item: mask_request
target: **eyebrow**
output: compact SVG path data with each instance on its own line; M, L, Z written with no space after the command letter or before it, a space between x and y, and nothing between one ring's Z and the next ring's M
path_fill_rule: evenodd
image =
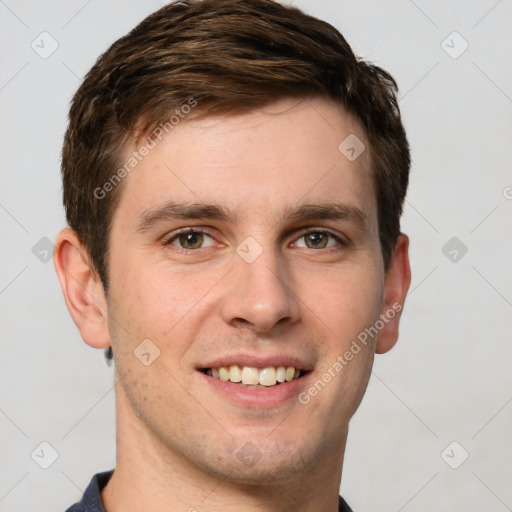
M145 210L139 217L135 232L142 233L163 222L179 219L186 220L192 220L205 219L216 220L228 223L234 223L240 218L233 210L225 206L203 203L181 203L173 201L169 201L161 205ZM363 231L367 229L369 220L366 214L357 206L329 202L321 204L304 204L297 207L289 206L285 209L280 219L292 222L297 222L327 220L340 220L352 223L358 228Z

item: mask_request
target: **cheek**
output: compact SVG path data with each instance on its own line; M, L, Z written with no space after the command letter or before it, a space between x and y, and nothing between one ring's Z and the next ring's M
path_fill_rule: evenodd
M189 341L193 336L194 329L198 328L197 321L193 321L206 306L205 294L219 281L215 273L199 274L190 269L179 272L164 264L150 265L139 265L134 261L125 260L112 274L112 288L109 294L109 312L111 316L110 325L113 345L122 343L122 352L132 351L145 339L151 339L162 352L172 350L177 361L188 347Z
M309 288L302 296L307 297L305 302L318 317L328 328L329 335L335 342L336 348L340 350L358 336L360 332L373 323L379 316L383 294L383 286L380 282L378 275L368 271L364 272L354 266L350 266L336 271L331 269L326 272L323 276L317 275L315 280L318 284Z
M378 287L366 287L359 279L354 283L340 278L340 283L332 282L324 288L324 294L318 294L317 307L312 318L318 325L322 324L326 337L323 341L323 357L315 379L301 398L307 401L311 417L328 417L332 420L324 426L326 439L333 435L339 430L339 426L351 418L359 406L366 390L370 376L375 352L375 339L368 338L363 344L358 337L362 333L379 318L380 295Z

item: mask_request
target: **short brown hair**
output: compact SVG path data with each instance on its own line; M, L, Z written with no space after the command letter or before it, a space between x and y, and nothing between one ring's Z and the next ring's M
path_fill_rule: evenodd
M123 186L112 182L121 163L121 156L127 142L141 136L151 137L156 127L168 121L171 114L193 101L195 106L187 115L188 119L223 113L241 113L287 97L323 97L336 102L361 121L369 141L377 198L379 233L384 265L388 270L396 240L400 232L400 218L407 186L410 163L409 147L399 113L396 82L386 71L356 57L343 36L332 26L293 7L288 7L271 0L178 0L151 14L129 33L117 41L97 60L72 100L62 156L63 198L68 222L88 251L104 287L108 289L108 258L111 221ZM109 193L102 197L96 191L108 183Z

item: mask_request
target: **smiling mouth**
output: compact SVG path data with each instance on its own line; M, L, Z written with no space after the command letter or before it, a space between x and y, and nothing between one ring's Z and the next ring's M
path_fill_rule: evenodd
M200 370L210 377L242 386L254 388L267 388L275 386L301 378L309 372L302 369L291 366L279 366L277 367L269 366L261 368L246 366L230 365L232 366L222 366L215 368L204 368Z

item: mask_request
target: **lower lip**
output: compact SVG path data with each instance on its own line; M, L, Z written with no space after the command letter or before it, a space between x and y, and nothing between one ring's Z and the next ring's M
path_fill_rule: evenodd
M254 408L270 408L277 407L292 399L298 400L297 396L302 388L306 387L310 372L295 380L288 382L280 383L274 386L266 388L251 388L218 379L207 375L199 371L200 376L204 379L206 383L212 387L214 391L234 402L245 407Z

